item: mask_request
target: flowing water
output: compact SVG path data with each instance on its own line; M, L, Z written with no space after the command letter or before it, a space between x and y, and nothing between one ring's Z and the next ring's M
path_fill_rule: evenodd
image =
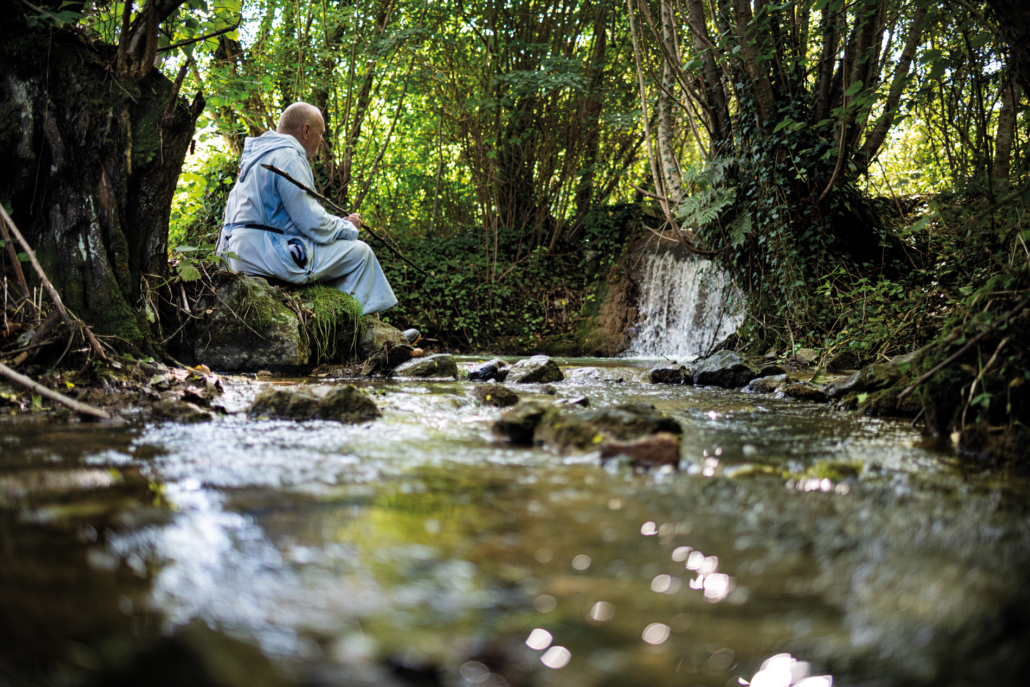
M727 273L710 260L693 256L682 258L670 252L644 254L639 276L640 287L638 324L634 326L627 355L635 357L665 357L683 362L704 356L716 344L734 332L744 319L741 294L733 285Z
M136 684L157 684L165 663L144 652L160 637L201 632L198 651L259 666L268 659L291 680L313 685L774 685L1024 684L1029 656L1030 515L1025 484L962 473L948 455L923 447L909 424L834 413L823 406L710 389L643 384L632 362L595 361L554 386L558 396L588 396L592 406L645 402L675 417L684 428L681 469L645 472L621 465L601 466L595 453L568 458L495 442L489 427L501 411L476 405L467 382L361 381L385 415L365 425L247 419L241 412L198 425L134 422L125 427L4 422L0 430L0 684L111 684L132 665ZM311 379L265 382L229 377L224 402L229 411L242 411L265 384L314 384ZM550 398L533 385L517 390L528 398ZM273 684L242 677L226 684Z

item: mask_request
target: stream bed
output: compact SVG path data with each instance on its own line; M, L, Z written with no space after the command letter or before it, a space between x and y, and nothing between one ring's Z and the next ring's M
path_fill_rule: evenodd
M1019 479L963 470L951 455L926 447L909 423L838 413L820 405L714 389L642 384L649 363L620 360L559 361L571 378L553 385L556 397L535 384L513 389L531 400L586 396L593 408L623 403L647 403L675 418L683 427L681 468L646 471L618 464L602 466L596 453L570 457L499 443L489 429L502 411L478 405L466 381L225 378L227 417L198 424L131 422L121 427L5 420L0 426L0 684L158 684L185 646L204 662L235 661L237 680L209 684L643 686L1022 685L1030 664L1030 489ZM367 390L385 416L362 425L249 419L241 412L266 385L345 383Z

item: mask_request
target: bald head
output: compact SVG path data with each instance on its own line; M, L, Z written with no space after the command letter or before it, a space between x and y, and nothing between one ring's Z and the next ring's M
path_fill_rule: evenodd
M319 110L313 105L302 102L295 102L287 107L283 112L278 123L277 132L294 136L306 151L308 157L314 157L322 140L322 135L325 131L324 120Z

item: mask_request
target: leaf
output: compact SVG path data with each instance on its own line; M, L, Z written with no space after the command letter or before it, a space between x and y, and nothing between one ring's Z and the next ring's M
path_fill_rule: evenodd
M177 271L180 278L184 281L189 282L198 280L201 276L200 272L192 263L185 261L181 261L177 267Z
M971 38L970 43L973 48L977 48L981 47L985 45L991 41L992 37L990 33L981 33Z
M784 128L794 123L792 119L788 117L788 118L778 123L774 129L773 133L777 133Z
M923 63L928 64L936 61L940 59L943 55L943 51L939 49L932 49L924 52L923 55Z
M863 81L857 81L850 86L844 96L849 98L853 96L861 90L863 86Z

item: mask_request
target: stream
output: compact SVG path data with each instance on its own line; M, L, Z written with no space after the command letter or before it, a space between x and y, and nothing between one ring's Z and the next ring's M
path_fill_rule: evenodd
M244 666L274 665L289 681L312 685L757 686L1025 684L1030 661L1030 512L1026 482L962 469L952 455L922 445L919 432L904 422L834 412L825 406L722 390L641 383L648 360L559 360L570 379L553 385L557 398L587 396L592 407L641 402L673 416L683 426L681 469L644 470L617 464L602 466L596 453L569 457L499 443L489 429L502 411L477 405L466 381L345 380L368 391L385 416L364 425L248 419L242 411L202 424L131 422L122 427L3 419L0 434L0 684L115 684L110 675L130 670L155 685L162 661L133 662L161 637L184 636L209 649L227 641ZM342 380L224 377L227 410L243 411L266 384L334 384ZM515 388L525 399L554 400L540 385ZM280 684L242 678L234 684Z

